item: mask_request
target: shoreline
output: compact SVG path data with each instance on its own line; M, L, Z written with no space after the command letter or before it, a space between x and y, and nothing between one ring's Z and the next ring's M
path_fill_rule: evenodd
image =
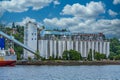
M84 65L120 65L120 61L18 61L17 60L16 65L52 65L50 66L54 65L52 66L56 65L54 66L60 65L67 66L71 66Z

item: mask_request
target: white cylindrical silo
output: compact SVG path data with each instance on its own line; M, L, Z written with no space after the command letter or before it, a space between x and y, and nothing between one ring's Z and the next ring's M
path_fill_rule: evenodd
M58 57L61 57L61 41L58 41Z
M60 54L62 58L63 48L63 40L60 40L61 45L61 49Z
M98 41L94 42L96 43L95 47L95 51L98 52Z
M105 49L106 51L106 42L103 42L103 54L106 54Z
M88 54L90 52L91 46L91 42L89 40L88 42Z
M52 58L53 50L53 42L52 44L53 40L50 40L50 44L49 42L50 46L50 55Z
M87 57L87 53L85 52L87 51L86 44L87 46L86 41L84 41L84 55L83 53L84 57Z
M70 50L70 41L68 39L67 44L67 50Z
M49 57L46 55L46 40L43 40L43 53L46 59Z
M71 41L69 46L71 47L69 48L73 50L73 41Z
M110 42L107 42L107 52L106 56L108 57L110 53Z
M102 41L100 41L100 55L102 52Z
M48 40L44 40L44 52L47 60L49 58L48 55Z
M94 46L94 41L92 41L92 60L94 60L94 49L95 51Z
M78 41L75 41L75 50L78 51Z
M83 54L83 41L80 41L80 52L82 57L84 57Z
M62 53L63 52L66 50L66 45L65 41L62 41L63 49Z
M40 41L42 40L40 40L39 39L38 44L39 56L40 54L41 46L41 42Z
M45 57L44 52L44 45L43 47L44 43L44 40L40 40L40 45L41 43L40 48L40 55L43 57Z
M56 58L56 50L57 46L56 45L56 40L54 40L54 58Z

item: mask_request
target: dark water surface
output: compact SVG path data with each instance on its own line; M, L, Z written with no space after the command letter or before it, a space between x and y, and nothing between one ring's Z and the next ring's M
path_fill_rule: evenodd
M0 80L120 80L120 65L113 65L97 66L18 66L18 65L14 67L0 67Z

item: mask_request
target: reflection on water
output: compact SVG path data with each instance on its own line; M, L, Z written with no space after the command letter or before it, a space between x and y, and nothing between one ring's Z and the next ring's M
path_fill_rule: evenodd
M120 80L120 65L107 65L105 66L23 66L7 67L0 67L0 80Z

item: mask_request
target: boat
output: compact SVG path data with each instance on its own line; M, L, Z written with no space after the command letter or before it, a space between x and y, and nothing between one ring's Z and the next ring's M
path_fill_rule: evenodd
M11 48L8 50L0 49L0 66L15 66L16 60L16 56L14 51L13 48Z
M14 49L10 46L11 47L7 49L9 50L5 50L5 38L4 38L0 36L0 66L14 66L16 62L17 58L15 54L15 53Z

